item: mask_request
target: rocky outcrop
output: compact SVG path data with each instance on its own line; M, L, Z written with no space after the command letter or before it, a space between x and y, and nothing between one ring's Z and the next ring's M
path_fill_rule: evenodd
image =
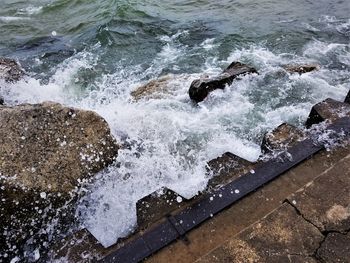
M217 89L224 89L226 85L232 84L233 80L239 76L251 73L257 73L256 69L253 68L247 65L243 64L239 62L233 62L219 75L215 77L211 78L207 78L197 79L193 81L190 87L189 91L189 95L192 100L196 102L201 102L207 97L209 93Z
M190 75L186 74L182 74L176 75L172 74L168 74L160 77L156 79L151 80L145 84L137 88L133 91L131 93L132 98L136 101L143 99L159 99L164 98L168 95L173 95L176 90L180 89L184 82L186 82L190 79Z
M286 65L282 67L288 72L291 73L297 73L301 74L310 72L319 69L319 65L313 64L305 64L301 65Z
M304 138L304 135L302 131L296 127L288 124L287 123L283 123L273 130L265 134L262 141L261 148L262 152L266 154L266 153L270 153L276 151L286 150L300 141Z
M23 76L25 74L23 69L21 67L15 60L7 58L0 58L0 79L4 79L7 82L14 82L20 80Z
M119 146L111 135L109 127L105 120L94 112L65 107L57 103L46 102L33 105L25 104L13 107L1 106L0 111L0 180L1 184L0 195L1 204L0 209L0 233L7 233L0 236L0 246L10 254L12 245L16 243L17 247L12 253L18 253L19 245L36 243L33 236L39 229L43 230L45 225L50 226L50 221L54 220L57 213L64 219L70 220L69 213L69 207L60 210L61 206L73 197L72 191L76 189L81 181L89 178L112 162L116 156ZM45 235L49 233L39 233Z
M306 128L310 128L312 125L320 123L326 120L330 122L332 122L342 117L350 116L350 105L346 103L340 102L329 98L312 107L311 111L305 124Z

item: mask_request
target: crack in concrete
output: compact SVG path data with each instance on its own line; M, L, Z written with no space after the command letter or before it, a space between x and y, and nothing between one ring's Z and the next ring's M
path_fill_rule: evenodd
M324 243L327 239L329 234L335 233L339 234L346 235L350 232L350 228L345 230L346 231L328 230L322 230L319 226L315 225L312 221L306 218L296 206L287 199L282 202L285 203L286 203L293 207L298 215L302 217L305 221L313 226L322 234L323 238L319 243L318 247L316 249L313 253L312 255L294 254L287 254L293 256L302 256L311 257L315 259L317 261L323 263L328 263L322 259L318 254L319 251Z
M296 206L291 202L287 199L286 199L282 202L285 203L286 203L290 205L295 209L296 213L300 216L307 222L319 230L320 233L323 234L324 230L323 230L318 226L311 221L310 219L306 218Z

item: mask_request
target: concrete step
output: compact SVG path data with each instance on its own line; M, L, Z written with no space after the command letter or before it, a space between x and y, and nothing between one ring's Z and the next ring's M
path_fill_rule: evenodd
M350 152L348 148L337 150L333 153L322 151L287 172L268 184L206 221L186 235L186 242L179 240L172 243L149 258L144 262L194 262L210 251L224 243L252 224L280 206L287 197L331 167ZM151 227L159 221L164 220L164 216L185 209L201 198L201 194L188 201L169 189L163 187L162 194L158 191L140 200L137 206L139 227L134 234L125 239L126 243L136 238L145 229ZM121 240L116 244L108 248L103 248L93 236L86 230L82 230L63 240L52 250L53 258L59 258L63 256L73 262L94 262L114 252L123 246L124 240ZM248 172L263 164L262 160L257 163L251 163L231 153L226 153L221 156L208 162L208 172L213 175L205 192L210 192L238 178L243 174ZM262 150L266 153L277 151L287 151L305 137L304 132L288 124L283 124L264 136ZM320 107L314 107L309 116L322 116L308 118L310 126L326 119L333 121L345 114L338 109L347 109L348 104L329 100ZM332 114L335 110L337 114ZM178 202L179 197L182 201Z
M196 261L197 263L234 262L317 262L350 262L350 147L347 147L345 156L337 150L331 155L341 158L303 187L291 195L276 209L227 241Z

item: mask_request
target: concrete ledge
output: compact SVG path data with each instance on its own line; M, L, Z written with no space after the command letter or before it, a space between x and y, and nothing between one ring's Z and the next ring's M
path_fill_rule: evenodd
M290 196L282 205L271 213L212 251L196 262L198 263L221 262L324 262L349 262L350 254L350 160L349 146L348 154L332 165L313 180Z

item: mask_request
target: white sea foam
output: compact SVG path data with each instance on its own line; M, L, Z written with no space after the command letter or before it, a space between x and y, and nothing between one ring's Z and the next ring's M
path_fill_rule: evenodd
M44 6L35 6L29 5L31 6L28 6L24 8L20 8L17 12L19 14L24 15L22 14L27 15L34 15L38 14L42 11L43 7Z
M177 59L190 52L189 48L178 43L177 39L185 33L180 32L174 36L162 36L163 47L154 60L151 67L145 70L138 66L128 67L116 65L115 73L103 76L84 90L79 86L79 70L93 68L97 60L93 52L81 52L63 62L57 69L47 85L42 84L37 80L28 78L15 84L7 84L0 91L7 103L38 102L46 100L53 100L69 105L94 110L106 119L113 133L119 140L127 138L132 148L119 151L117 162L106 171L99 174L95 183L89 186L89 192L82 200L78 211L83 225L105 246L113 245L119 237L127 236L136 226L136 202L141 198L165 186L188 198L205 189L208 179L206 175L206 162L227 151L232 152L251 161L256 160L260 153L258 137L265 131L285 122L300 124L305 120L312 104L329 96L341 100L349 87L349 82L334 83L334 79L349 74L347 70L330 71L323 62L333 60L340 61L343 55L348 55L344 44L328 44L317 41L313 41L305 47L304 53L300 56L293 54L277 54L261 46L253 46L248 49L234 50L227 60L221 61L214 57L209 57L203 67L204 74L215 74L232 61L240 61L248 63L259 69L259 75L245 76L224 90L217 90L197 106L193 105L188 97L188 88L192 80L198 77L202 72L182 78L172 80L173 92L163 99L140 100L132 103L130 92L143 82L146 76L158 76L161 72L162 68L170 63L176 64ZM287 74L281 67L284 63L317 62L325 67L318 72L301 75ZM202 42L203 47L211 42Z
M10 23L16 21L27 20L31 19L29 17L25 17L13 16L0 16L0 21L6 23Z

